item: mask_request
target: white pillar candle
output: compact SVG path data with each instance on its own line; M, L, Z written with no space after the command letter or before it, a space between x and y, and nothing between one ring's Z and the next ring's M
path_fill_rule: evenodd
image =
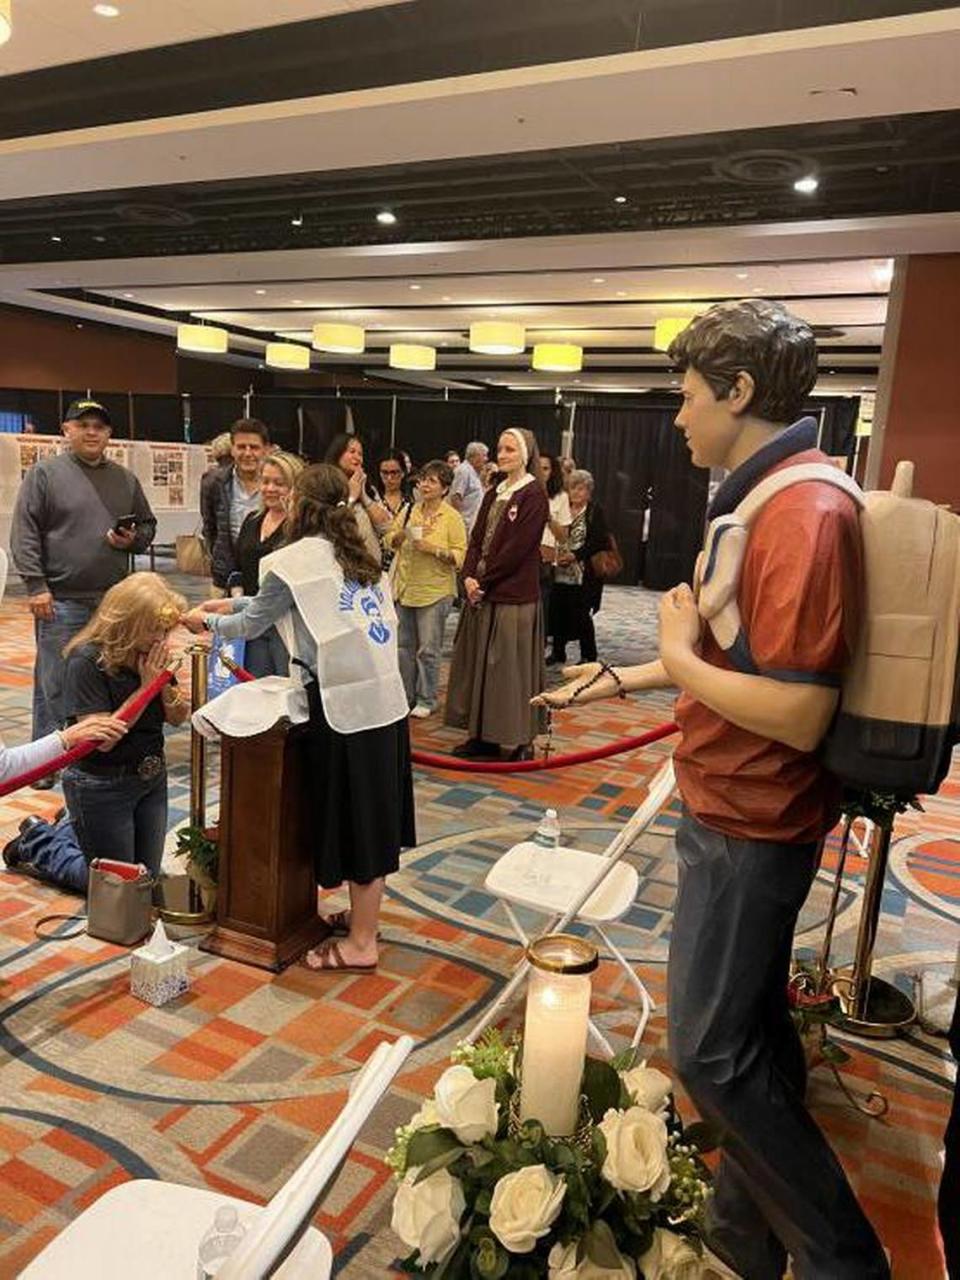
M523 1044L520 1120L537 1119L549 1136L568 1136L576 1131L587 1035L591 993L590 973L597 965L597 951L579 938L553 934L532 944L527 953L532 966L528 985Z

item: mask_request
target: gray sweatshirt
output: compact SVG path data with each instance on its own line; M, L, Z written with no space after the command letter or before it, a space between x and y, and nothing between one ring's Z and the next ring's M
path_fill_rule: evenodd
M55 598L97 601L107 589L127 575L128 552L110 547L105 535L119 517L132 514L137 517L136 537L131 550L140 553L150 545L156 533L156 521L136 476L128 469L107 459L92 467L69 452L37 462L24 476L14 510L11 533L11 556L31 595L49 590Z

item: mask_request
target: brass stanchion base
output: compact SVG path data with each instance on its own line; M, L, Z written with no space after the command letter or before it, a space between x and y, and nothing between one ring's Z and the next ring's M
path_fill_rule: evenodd
M154 905L161 920L168 924L185 927L197 927L214 924L216 917L215 911L204 905L199 885L188 875L163 875L158 880L154 892Z
M870 976L864 1010L861 1016L854 1016L851 994L851 984L852 968L848 966L836 971L832 992L839 998L843 1017L842 1029L852 1034L868 1038L893 1038L905 1031L916 1019L917 1013L913 1001L895 986L877 977Z

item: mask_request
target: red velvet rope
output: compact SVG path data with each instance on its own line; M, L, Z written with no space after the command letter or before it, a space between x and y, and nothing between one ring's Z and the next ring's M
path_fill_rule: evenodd
M639 736L619 739L598 748L545 758L523 761L480 761L415 751L411 752L412 763L427 767L445 770L475 773L524 773L558 769L591 762L640 748L669 736L678 730L678 724L672 722L662 724ZM256 679L250 672L228 658L222 657L223 662L240 683Z
M662 724L639 736L619 739L598 748L539 759L520 761L479 761L412 751L411 758L415 764L445 770L478 773L523 773L557 769L591 762L640 748L669 736L678 730L678 725L672 722Z
M26 786L51 773L62 769L95 751L99 744L93 740L85 740L46 763L14 777L0 786L0 798ZM156 677L127 704L116 716L126 723L130 723L169 682L173 676L173 671L167 670Z

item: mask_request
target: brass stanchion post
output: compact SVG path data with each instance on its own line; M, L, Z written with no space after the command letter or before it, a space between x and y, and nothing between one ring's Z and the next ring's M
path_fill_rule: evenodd
M191 722L190 757L191 761L190 824L202 830L206 827L206 741ZM207 701L208 651L204 648L196 646L190 649L191 659L191 709L196 710Z
M848 970L841 970L835 987L844 1012L844 1027L850 1032L864 1036L881 1038L894 1036L911 1024L916 1018L916 1009L910 998L890 983L872 976L872 964L892 835L892 814L889 821L875 823L870 835L867 876L865 884L853 963Z

